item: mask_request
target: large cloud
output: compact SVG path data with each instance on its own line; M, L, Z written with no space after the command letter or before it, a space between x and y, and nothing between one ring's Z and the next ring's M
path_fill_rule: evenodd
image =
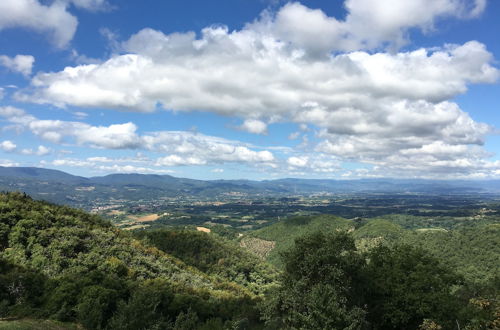
M241 117L244 121L240 129L259 134L266 133L269 123L284 121L313 125L321 130L318 136L322 140L315 148L316 152L333 155L343 159L403 170L415 159L432 151L437 172L447 163L435 145L461 152L455 158L478 159L488 156L480 147L491 128L475 121L450 100L467 91L469 84L496 82L499 75L492 55L483 44L476 41L427 49L397 51L408 39L408 31L414 27L426 31L435 27L441 17L469 18L479 15L484 9L486 1L434 0L383 1L349 0L344 3L348 13L343 21L329 16L320 10L312 10L298 3L287 4L275 13L266 12L258 19L238 31L229 31L225 26L214 26L203 29L199 38L194 32L166 34L152 29L144 29L122 44L123 55L117 55L102 63L69 67L60 72L39 74L32 79L31 90L16 93L19 100L53 104L61 107L70 106L110 108L150 113L161 108L178 111L210 111L221 115ZM195 164L207 162L208 157L184 157L169 150L170 154L158 161L167 164ZM290 158L287 167L300 169L300 157L309 157L303 167L311 169L314 163L309 155ZM250 153L230 160L271 158ZM424 172L429 169L422 162ZM150 139L159 138L151 134Z
M135 111L156 111L158 103L166 109L181 110L202 110L251 118L277 116L287 119L300 111L301 104L316 102L332 111L344 106L366 106L387 97L442 101L466 91L468 83L494 82L498 75L497 70L491 66L492 56L482 44L473 41L462 45L449 45L433 51L423 49L395 54L362 52L338 53L345 48L342 43L348 43L353 50L372 48L391 40L400 44L401 34L406 28L429 26L440 14L461 15L465 1L439 0L434 1L414 0L398 2L397 6L388 6L385 1L369 2L370 11L363 10L366 0L350 0L345 4L350 11L345 22L340 23L319 10L312 10L297 3L287 4L273 16L267 15L239 31L230 31L224 26L204 28L199 39L194 32L166 34L152 29L142 30L123 43L124 55L116 56L101 64L68 67L60 72L39 74L32 81L34 92L30 95L18 95L22 99L65 106L100 107L120 108ZM369 29L376 42L368 41L364 31L358 32L356 26L370 17L374 22ZM403 12L388 9L398 7ZM383 37L376 37L378 29ZM364 47L368 43L374 47Z
M166 109L181 110L206 110L225 115L293 118L302 111L302 105L316 103L332 111L345 107L369 108L373 103L389 98L416 100L423 99L433 102L443 101L467 90L467 83L492 83L498 78L498 71L490 65L493 56L479 42L470 42L460 46L454 45L432 52L422 49L416 51L394 54L357 52L332 56L328 60L311 62L282 49L278 41L260 39L252 32L229 33L223 28L211 28L204 30L204 38L198 41L193 35L171 36L162 35L166 40L163 44L158 40L160 32L145 29L132 38L136 53L114 57L102 64L68 67L61 72L38 74L32 81L34 95L18 95L20 99L43 103L89 107L121 108L133 111L154 111L159 103ZM150 49L142 43L149 43L155 49Z
M318 136L326 140L317 146L317 151L331 153L348 158L361 159L383 158L395 152L402 150L418 148L433 142L439 141L452 145L482 145L486 134L490 133L491 129L488 125L475 122L454 103L446 102L435 104L422 101L416 103L400 101L395 103L376 105L373 113L364 114L357 111L348 111L331 114L325 113L323 109L313 108L303 114L320 126L326 127ZM320 117L325 122L319 122Z
M447 17L464 18L471 18L479 16L484 10L486 6L486 0L406 0L402 1L388 0L346 0L344 6L347 12L345 20L339 20L333 17L328 17L321 9L310 9L297 2L288 3L276 13L264 12L260 20L248 25L249 29L256 30L284 41L292 47L305 50L308 56L317 57L323 57L332 51L349 51L365 49L375 49L388 46L392 51L408 43L408 30L417 28L425 32L432 30L439 19Z

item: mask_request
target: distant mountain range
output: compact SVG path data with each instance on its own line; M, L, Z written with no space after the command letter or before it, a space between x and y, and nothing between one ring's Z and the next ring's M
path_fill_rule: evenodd
M168 175L132 174L113 174L100 177L93 177L89 178L72 175L58 170L30 167L0 167L0 190L7 191L22 191L36 198L59 203L82 206L95 201L116 199L139 200L149 200L163 197L192 196L203 198L217 197L230 194L239 194L255 196L284 196L326 193L382 193L386 194L397 193L450 194L470 194L485 193L500 194L500 180L483 180L479 181L453 180L385 179L336 180L322 179L296 179L292 178L273 180L256 181L244 180L198 180L183 178L178 178Z

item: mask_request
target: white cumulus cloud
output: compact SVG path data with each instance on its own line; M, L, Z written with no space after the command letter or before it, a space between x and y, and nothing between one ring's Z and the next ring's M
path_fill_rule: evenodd
M478 17L484 10L486 5L486 0L407 0L403 1L385 0L347 0L344 5L349 13L343 23L347 33L347 41L352 41L355 48L372 48L384 43L388 43L397 48L405 44L407 41L408 29L417 28L425 32L433 29L437 20L447 17L466 18Z
M0 143L0 149L4 150L2 151L10 152L14 151L17 148L16 144L9 140L5 140Z
M27 155L31 155L44 156L49 154L53 151L51 149L42 145L40 145L36 150L30 149L23 149L21 150L21 154Z
M37 32L47 34L54 45L59 48L65 48L73 38L78 26L78 19L68 11L68 6L71 4L78 8L93 11L105 10L110 7L106 0L55 0L51 1L37 0L0 0L0 30L14 28L23 28L33 30Z
M275 12L266 11L258 19L239 30L231 31L225 26L208 26L198 34L194 32L166 34L152 29L143 29L121 44L121 52L100 63L67 67L60 72L39 73L32 79L30 88L14 93L17 100L62 106L109 108L140 112L153 112L159 109L178 111L204 111L243 119L240 129L257 134L265 134L268 128L266 123L293 122L304 128L318 129L319 144L304 135L301 148L316 151L320 156L294 155L282 163L296 170L334 171L338 169L338 159L360 162L394 173L421 173L441 172L445 169L471 173L480 169L493 173L496 165L486 160L489 155L483 148L485 137L494 130L487 125L475 121L451 100L467 91L471 84L495 83L499 76L493 56L482 43L473 40L460 45L448 44L438 47L399 51L400 47L408 42L412 28L426 32L437 28L442 18L468 19L479 16L486 8L485 0L417 0L395 1L345 0L346 15L344 19L329 17L324 11L309 8L297 2L286 4ZM171 165L208 164L226 162L255 162L276 166L277 161L272 152L200 135L175 132L154 132L139 136L133 123L98 128L81 123L33 120L29 115L19 115L12 123L27 126L36 134L51 141L61 141L68 136L80 143L105 148L140 148L165 154L156 162ZM87 132L91 138L71 131ZM456 161L449 159L452 152Z
M17 55L14 57L9 57L5 55L0 55L0 65L5 67L14 72L22 73L25 76L29 76L32 71L33 63L35 62L35 58L30 55Z
M67 4L62 1L54 1L49 5L45 5L36 0L2 0L0 3L0 30L10 28L14 28L18 27L31 29L40 32L49 34L52 41L56 46L61 48L66 46L72 39L76 31L78 21L76 17L70 14L67 10Z
M243 122L243 124L239 128L250 133L257 134L267 134L267 124L262 121L254 119L248 119Z
M313 155L301 155L289 157L286 161L288 167L287 169L293 173L297 173L301 175L315 173L331 173L338 172L341 168L341 164L337 158L323 154L315 154Z
M247 163L252 164L256 163L267 164L273 164L276 160L274 156L269 150L254 150L240 142L228 140L196 133L177 131L162 131L143 136L143 140L147 149L169 154L168 156L158 159L158 163L166 166L187 165L202 165L212 163Z
M185 131L159 131L141 135L137 133L138 127L133 123L115 124L107 126L94 126L81 122L54 120L41 120L27 113L23 110L13 107L0 107L0 116L12 123L17 124L44 140L59 144L73 144L101 149L127 149L136 150L140 149L168 155L157 159L156 164L163 166L196 165L231 163L263 164L271 166L277 161L274 156L269 150L258 150L241 142ZM24 150L25 154L45 155L50 151L41 145L37 151L29 149ZM100 157L90 160L94 162L105 162L107 158Z

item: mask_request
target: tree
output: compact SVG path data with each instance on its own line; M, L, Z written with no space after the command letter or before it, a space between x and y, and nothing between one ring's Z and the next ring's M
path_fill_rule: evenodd
M80 299L80 301L76 308L78 318L87 329L104 329L116 308L116 302L118 295L116 291L111 289L105 288L99 285L96 285L85 288Z
M173 329L176 330L196 330L198 327L199 320L197 314L193 311L190 308L186 313L182 312L180 312L176 319L175 324Z
M43 303L44 287L47 281L45 276L34 270L25 268L14 264L0 257L0 317L4 317L13 314L22 316L34 313Z
M285 266L280 286L276 293L276 297L267 311L268 320L275 323L277 318L286 328L313 329L363 329L365 312L362 307L363 275L364 259L356 250L353 238L345 232L324 233L318 232L296 239L294 247L282 256Z
M0 251L8 247L8 236L10 231L10 227L7 224L0 222Z
M117 311L110 322L109 328L113 329L130 330L139 329L148 329L152 328L163 329L167 329L172 327L169 314L170 312L169 308L173 298L173 293L167 281L159 279L149 280L134 288L130 297L127 302L121 301L118 305Z
M435 320L440 326L453 323L459 308L455 298L452 294L452 287L460 283L460 278L450 269L441 264L439 260L433 257L425 250L406 245L400 245L392 247L379 246L371 250L368 255L369 262L367 268L370 286L367 297L369 306L367 318L375 329L416 329L427 319Z

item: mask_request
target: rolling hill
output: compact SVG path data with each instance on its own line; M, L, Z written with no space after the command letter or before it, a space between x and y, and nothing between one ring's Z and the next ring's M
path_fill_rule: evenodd
M250 245L255 246L254 252L263 255L258 250L259 246L266 246L265 242L273 242L272 248L265 254L268 261L274 265L281 266L280 253L287 250L293 246L295 239L304 235L319 231L324 232L339 230L349 230L353 225L351 221L339 217L328 215L323 215L319 216L309 217L304 216L287 219L255 231L242 238L242 245ZM254 239L262 240L261 244Z
M272 264L281 267L280 254L294 245L294 240L303 235L318 232L325 233L338 230L350 230L360 251L366 251L378 245L390 245L407 244L422 248L452 268L470 282L486 283L492 281L500 272L500 223L480 224L476 226L464 225L448 230L441 228L431 228L405 229L401 226L387 219L397 220L397 216L384 219L372 219L354 230L356 222L329 215L299 217L287 219L247 234L241 240L243 246L248 246L251 251L266 258ZM452 218L448 221L453 222Z
M418 295L433 302L434 290L428 290L428 271L437 270L446 278L449 272L456 288L452 297L446 288L450 301L461 300L456 309L463 324L495 324L498 292L499 236L499 224L457 227L450 230L432 228L406 229L386 219L366 221L350 220L328 215L289 218L230 241L216 235L180 229L164 229L127 233L96 216L71 208L34 200L20 193L2 193L0 197L0 318L20 317L16 322L1 322L0 326L28 326L32 324L45 324L63 329L83 327L89 329L266 329L262 321L268 305L276 303L276 292L287 293L288 287L283 279L295 270L289 267L280 272L262 261L262 257L281 267L280 253L288 250L288 262L305 262L324 271L325 264L346 257L360 267L355 283L364 286L371 276L363 277L366 271L376 276L369 288L384 282L388 289L397 289L397 300L400 293L414 295L412 279L419 280ZM237 242L251 250L264 242L272 242L267 252L259 258L238 247ZM375 238L389 248L369 246L365 249L356 248L354 242ZM368 312L386 302L390 305L395 301L399 313L401 303L381 294L381 301L369 302ZM403 273L409 271L414 275L406 277L394 271L391 262L397 262ZM428 313L410 311L417 318L414 329ZM457 314L443 315L443 322L455 322ZM303 296L299 295L293 311L302 305ZM349 241L350 253L339 248ZM307 276L294 279L292 283L303 283ZM309 267L298 267L300 271L309 274ZM300 244L313 250L296 249ZM385 265L387 253L392 261ZM376 256L378 264L370 263ZM419 297L415 306L421 306ZM333 269L330 275L338 273ZM37 321L33 319L58 321Z
M238 180L198 180L174 177L169 175L137 174L112 174L100 177L93 177L87 178L76 176L60 171L48 169L28 167L0 167L0 191L21 191L27 193L36 199L46 200L52 202L80 207L95 201L118 199L136 200L155 199L166 197L188 196L206 198L212 198L237 193L249 196L285 196L330 193L356 193L439 194L443 195L454 194L496 194L500 193L500 181L450 181L414 180L382 179L337 180L291 179L266 180L262 181Z
M203 322L219 323L244 318L255 321L254 307L259 298L259 284L271 285L276 278L274 270L234 244L224 243L223 239L201 237L196 233L186 233L185 237L193 235L202 242L206 239L209 244L205 249L217 248L216 258L208 258L201 264L192 262L191 256L208 253L196 245L185 245L182 254L170 254L168 249L156 248L152 240L134 238L130 233L122 231L96 216L71 208L33 200L29 197L18 193L0 194L0 317L11 316L21 316L49 318L61 321L78 321L89 329L100 328L123 329L123 325L131 326L136 322L147 328L156 326L165 327L180 317L181 322L187 313ZM233 260L240 260L244 268L252 276L242 281L229 275L240 271L231 264L220 265L220 258L232 256ZM166 235L165 240L174 240ZM222 271L209 271L216 268Z

